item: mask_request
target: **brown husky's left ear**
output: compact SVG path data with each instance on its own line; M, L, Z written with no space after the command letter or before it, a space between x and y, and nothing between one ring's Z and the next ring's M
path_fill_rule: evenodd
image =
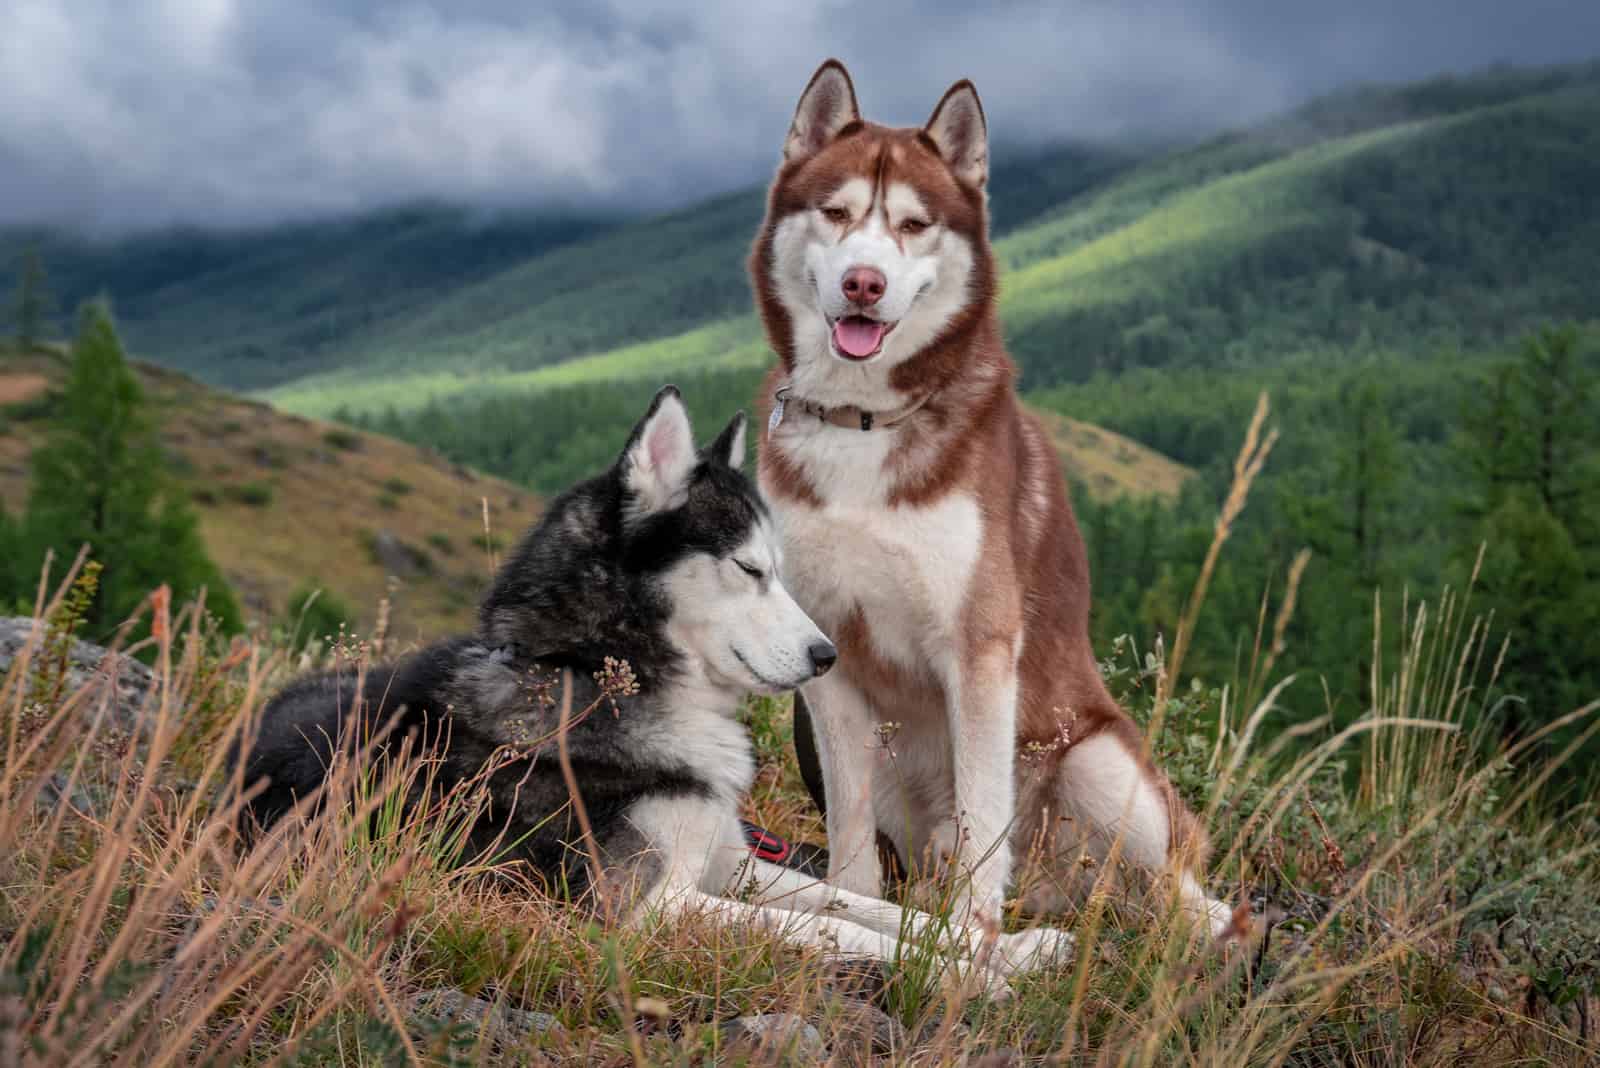
M988 162L986 120L976 90L970 81L964 79L953 85L942 98L924 128L924 132L936 145L941 155L960 180L980 189L985 185L988 174Z
M844 127L860 118L852 82L844 66L836 59L827 59L816 71L802 94L784 145L784 160L790 161L815 154L828 144Z

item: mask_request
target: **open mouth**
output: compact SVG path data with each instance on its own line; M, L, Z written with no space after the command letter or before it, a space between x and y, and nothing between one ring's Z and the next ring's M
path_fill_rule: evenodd
M849 315L832 322L831 336L833 348L836 354L848 360L862 361L877 355L881 350L884 340L897 324L884 322L861 315Z

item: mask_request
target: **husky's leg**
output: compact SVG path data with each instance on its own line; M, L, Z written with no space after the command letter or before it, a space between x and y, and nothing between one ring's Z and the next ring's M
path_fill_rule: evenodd
M758 904L840 918L882 934L918 941L933 937L969 956L979 949L983 933L979 928L952 923L943 918L911 908L903 908L881 898L871 898L852 893L790 869L752 858L739 885L754 887ZM1071 933L1051 928L1038 928L1030 931L998 934L992 966L1006 974L1066 957L1073 945Z
M1011 871L1010 827L1013 819L1016 710L1019 688L1015 651L1011 643L994 640L953 659L946 687L952 761L955 810L951 819L934 833L935 854L957 862L970 881L970 904L977 912L998 921Z
M661 883L646 901L641 911L664 918L698 914L720 924L752 928L773 937L835 956L895 962L901 954L902 944L897 932L879 931L841 917L819 915L810 911L749 903L707 893L691 885L675 881ZM991 960L975 977L994 996L1004 996L1006 988L1003 970L1006 960ZM964 955L952 954L948 964L950 978L958 978L972 971Z
M676 886L653 895L652 906L658 914L667 917L699 913L721 922L753 926L772 935L807 946L837 950L841 953L888 961L895 958L899 942L895 935L876 931L842 918L816 915L809 912L749 903L715 895L691 887Z
M826 817L829 853L829 881L838 887L869 897L881 897L881 872L876 847L876 825L873 796L876 765L879 760L874 718L864 695L837 670L807 685L804 690L811 713L827 804Z
M1095 862L1103 862L1120 834L1122 859L1151 879L1174 877L1181 907L1215 936L1222 934L1231 922L1231 909L1208 895L1191 869L1200 862L1198 842L1174 841L1174 828L1187 832L1179 837L1199 839L1200 831L1187 811L1173 809L1180 804L1168 785L1152 774L1119 736L1105 730L1071 746L1062 757L1059 772L1059 797L1063 810L1071 816L1078 833L1078 843ZM1074 855L1061 858L1064 869L1075 867L1078 855L1069 840L1060 844Z

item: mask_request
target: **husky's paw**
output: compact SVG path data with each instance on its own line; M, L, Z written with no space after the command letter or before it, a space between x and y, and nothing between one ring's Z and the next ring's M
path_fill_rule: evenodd
M933 872L943 872L955 868L959 865L966 834L959 826L954 817L947 817L934 827L930 832L925 850L925 858Z
M946 974L947 981L968 986L968 988L980 991L993 1001L1006 1001L1014 994L1008 982L1009 974L994 956L986 962L981 964L971 958L961 958L953 960Z
M1000 935L994 951L993 966L1004 970L1007 975L1051 966L1071 960L1076 940L1070 931L1049 927L1038 927L1019 932Z
M1209 931L1213 947L1224 952L1249 941L1257 932L1257 921L1246 906L1236 909L1220 901L1207 899L1202 909L1193 910L1201 914L1196 917Z

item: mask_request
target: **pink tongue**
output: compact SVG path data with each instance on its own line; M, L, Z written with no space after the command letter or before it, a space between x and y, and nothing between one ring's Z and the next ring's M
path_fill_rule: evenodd
M853 358L865 358L872 355L878 348L885 330L883 323L857 316L840 319L834 326L833 339L840 351Z

